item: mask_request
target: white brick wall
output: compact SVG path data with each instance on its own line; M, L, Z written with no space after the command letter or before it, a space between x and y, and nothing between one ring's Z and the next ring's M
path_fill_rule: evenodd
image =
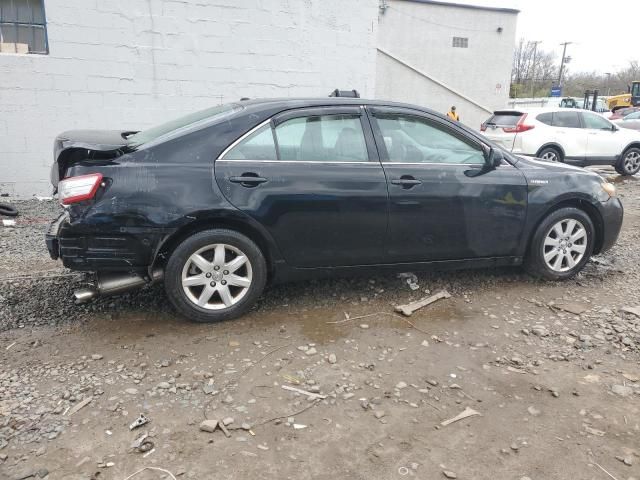
M365 96L374 96L378 0L45 0L50 52L48 56L0 54L0 192L18 196L45 195L51 193L48 178L54 136L64 130L82 128L111 129L140 129L185 113L242 97L323 96L335 88L356 88Z
M507 107L517 17L516 13L438 5L400 0L386 0L389 7L380 17L377 45L383 50L421 71L446 84L455 91L492 110ZM378 97L418 104L446 113L451 105L456 105L463 122L474 129L479 129L480 123L488 118L490 113L380 53L377 60L376 93ZM451 43L454 36L468 38L468 48L454 48ZM495 89L497 84L502 85L500 90ZM500 26L503 32L496 32Z

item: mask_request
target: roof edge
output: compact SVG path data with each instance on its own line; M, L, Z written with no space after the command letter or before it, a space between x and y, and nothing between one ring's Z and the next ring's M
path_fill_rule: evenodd
M440 0L402 0L404 1L408 1L416 3L430 4L431 5L446 6L458 8L462 8L476 10L497 12L506 13L519 14L520 10L511 8L495 7L483 6L477 5L473 5L451 2L444 1Z

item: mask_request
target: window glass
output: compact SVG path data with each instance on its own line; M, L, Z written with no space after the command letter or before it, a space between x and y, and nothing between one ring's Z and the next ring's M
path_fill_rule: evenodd
M589 113L583 113L583 118L585 123L585 127L589 129L594 129L611 130L611 123L604 118L598 115Z
M183 129L198 128L199 125L208 124L214 120L240 111L243 107L233 104L225 104L198 111L168 122L155 126L132 135L128 139L132 145L141 145L150 142L168 134L176 132Z
M564 112L554 112L553 117L553 126L565 128L581 128L579 117L577 112Z
M637 97L635 96L640 96L640 83L637 82L633 84L631 91L632 96Z
M483 164L485 160L483 152L480 147L471 144L443 127L412 116L389 115L377 116L377 121L381 131L389 157L389 161L393 162L418 163L469 164Z
M506 126L515 126L522 117L523 114L519 112L497 112L488 119L485 125Z
M624 116L624 120L631 120L640 119L640 112L635 112Z
M549 112L545 113L543 113L538 115L536 118L539 122L546 124L551 126L552 124L553 113Z
M0 0L0 53L17 53L21 54L32 53L44 54L48 53L48 47L46 42L44 10L43 0Z
M284 122L276 127L276 135L281 160L298 161L333 161L364 162L368 161L368 155L364 135L360 121L360 117L356 115L322 115L295 118Z
M271 127L267 124L248 136L225 154L224 160L277 160L275 144Z

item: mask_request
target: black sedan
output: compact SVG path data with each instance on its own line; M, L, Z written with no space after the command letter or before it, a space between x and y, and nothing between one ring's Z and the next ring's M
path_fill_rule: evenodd
M178 311L193 320L207 322L237 317L248 310L270 282L367 271L522 265L532 274L555 281L576 275L592 255L612 247L621 227L623 212L614 187L596 174L570 166L516 157L492 144L481 135L428 109L412 105L356 99L327 98L242 101L205 110L142 132L80 131L62 133L56 140L52 182L66 211L50 227L45 239L52 257L71 269L98 273L96 287L76 292L77 301L86 301L97 295L118 293L163 279L167 295Z

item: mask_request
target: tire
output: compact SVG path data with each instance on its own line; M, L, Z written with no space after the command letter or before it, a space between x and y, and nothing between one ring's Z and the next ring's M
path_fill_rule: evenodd
M595 229L589 216L582 210L570 207L565 207L552 212L541 222L532 237L524 265L527 272L534 276L551 280L562 280L572 277L581 270L588 261L593 251L595 239ZM584 234L578 237L579 232Z
M205 323L216 322L236 318L244 314L251 308L263 291L267 278L267 268L265 258L258 246L250 239L236 231L224 229L212 229L196 233L180 243L172 253L165 269L165 290L169 299L178 312L193 321Z
M10 205L6 204L0 204L0 215L2 215L11 217L15 217L19 214L18 213L17 209L16 209Z
M626 150L621 156L615 167L616 172L621 175L628 176L635 175L640 169L640 149L634 147Z
M561 152L557 148L553 147L545 147L538 152L537 157L543 160L553 162L563 162L563 156Z

